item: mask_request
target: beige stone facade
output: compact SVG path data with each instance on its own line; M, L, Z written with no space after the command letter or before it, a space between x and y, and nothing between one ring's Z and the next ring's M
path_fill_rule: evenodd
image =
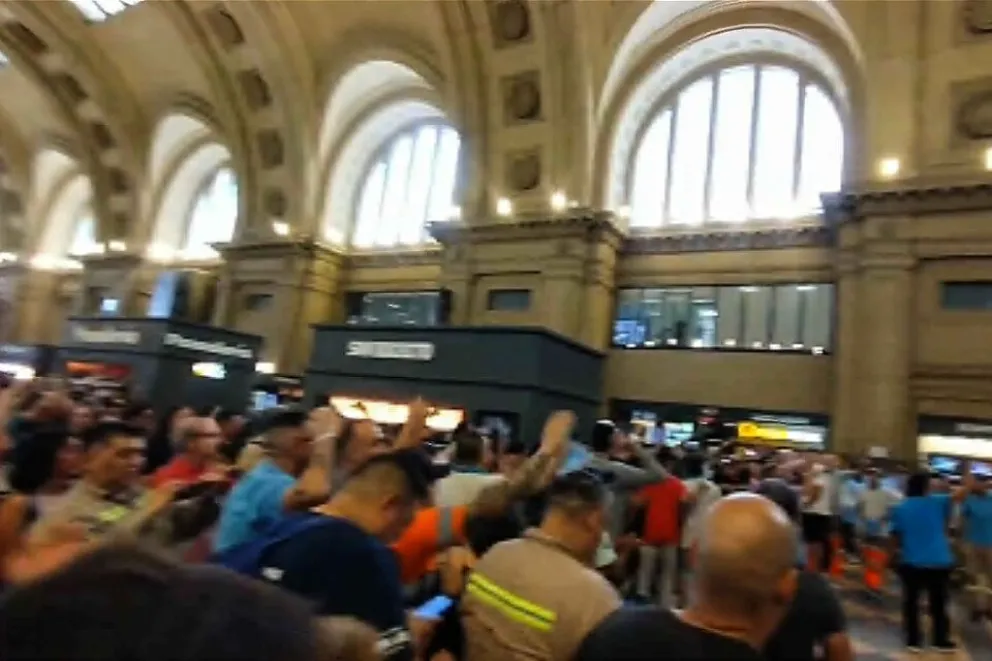
M903 457L914 453L918 415L992 419L992 311L948 309L942 299L946 283L992 282L992 18L992 2L980 0L661 0L337 0L281 1L145 0L111 17L83 13L69 0L4 2L0 17L0 333L5 341L54 342L67 315L92 313L110 296L124 315L144 315L158 273L192 269L218 285L212 322L264 336L264 358L288 373L303 369L309 354L309 324L344 320L347 293L450 290L452 324L541 325L607 352L606 398L830 414L835 448L850 452L881 444ZM634 156L652 117L670 109L691 81L736 67L783 67L828 98L842 125L842 190L819 212L785 220L631 227ZM611 348L617 292L625 288L794 284L834 283L832 345L826 353ZM391 245L361 246L355 231L365 184L396 134L431 124L452 127L460 138L451 220ZM228 206L206 209L231 228L190 236L198 198L224 170L238 183ZM528 308L496 311L487 302L493 290L528 290ZM753 203L755 148L751 142L746 196ZM721 194L707 165L706 199ZM93 248L85 257L68 254L83 239ZM90 238L77 238L85 218L93 219ZM798 145L793 166L806 166ZM806 185L796 173L792 193Z

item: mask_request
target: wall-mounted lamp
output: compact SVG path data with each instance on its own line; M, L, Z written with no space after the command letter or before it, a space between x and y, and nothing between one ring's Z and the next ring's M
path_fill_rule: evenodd
M272 221L272 227L273 231L276 235L284 237L289 235L290 231L290 226L288 223L281 221Z
M992 171L992 147L985 149L983 158L984 166L986 170Z
M255 368L256 373L267 374L274 374L276 370L275 362L257 362Z
M901 167L901 163L899 159L894 157L887 157L879 160L877 170L879 175L883 178L890 179L895 177L900 173Z
M507 217L513 215L513 204L508 198L502 197L497 200L496 207L496 214L502 217Z
M115 252L123 252L127 250L127 245L125 241L119 240L112 240L107 243L107 247L110 251Z
M557 190L552 193L550 197L550 206L553 211L558 212L565 210L568 204L567 198L564 192Z

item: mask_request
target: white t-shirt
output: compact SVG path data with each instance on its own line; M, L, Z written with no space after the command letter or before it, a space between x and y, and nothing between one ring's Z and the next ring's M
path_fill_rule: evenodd
M695 543L698 535L699 525L709 508L721 498L721 490L716 484L704 478L692 478L684 481L688 493L694 497L694 502L683 525L682 542L682 548L691 548Z
M814 484L820 487L820 492L817 498L803 510L807 513L828 516L832 515L833 491L834 481L829 474L825 472L821 472L813 478Z
M454 472L446 477L437 481L434 486L434 504L439 507L453 507L467 505L474 501L481 491L490 485L504 481L504 476L497 474L458 472Z
M891 507L895 505L899 499L897 495L886 489L880 487L875 489L865 489L861 494L861 505L863 516L866 521L881 521L886 518Z

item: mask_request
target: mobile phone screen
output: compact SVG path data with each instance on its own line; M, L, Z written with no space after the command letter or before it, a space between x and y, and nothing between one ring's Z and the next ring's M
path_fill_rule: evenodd
M443 595L438 595L418 607L414 612L415 616L422 619L433 620L441 619L446 612L451 608L454 602L451 598Z

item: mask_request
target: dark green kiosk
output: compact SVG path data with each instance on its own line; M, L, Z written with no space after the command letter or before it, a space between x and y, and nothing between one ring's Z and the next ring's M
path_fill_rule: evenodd
M466 421L530 445L538 441L544 421L552 410L573 409L579 418L578 435L585 436L594 424L601 399L603 354L544 329L516 327L445 327L423 328L396 327L316 326L312 354L305 380L307 402L333 396L402 404L419 395L435 406L463 411Z

